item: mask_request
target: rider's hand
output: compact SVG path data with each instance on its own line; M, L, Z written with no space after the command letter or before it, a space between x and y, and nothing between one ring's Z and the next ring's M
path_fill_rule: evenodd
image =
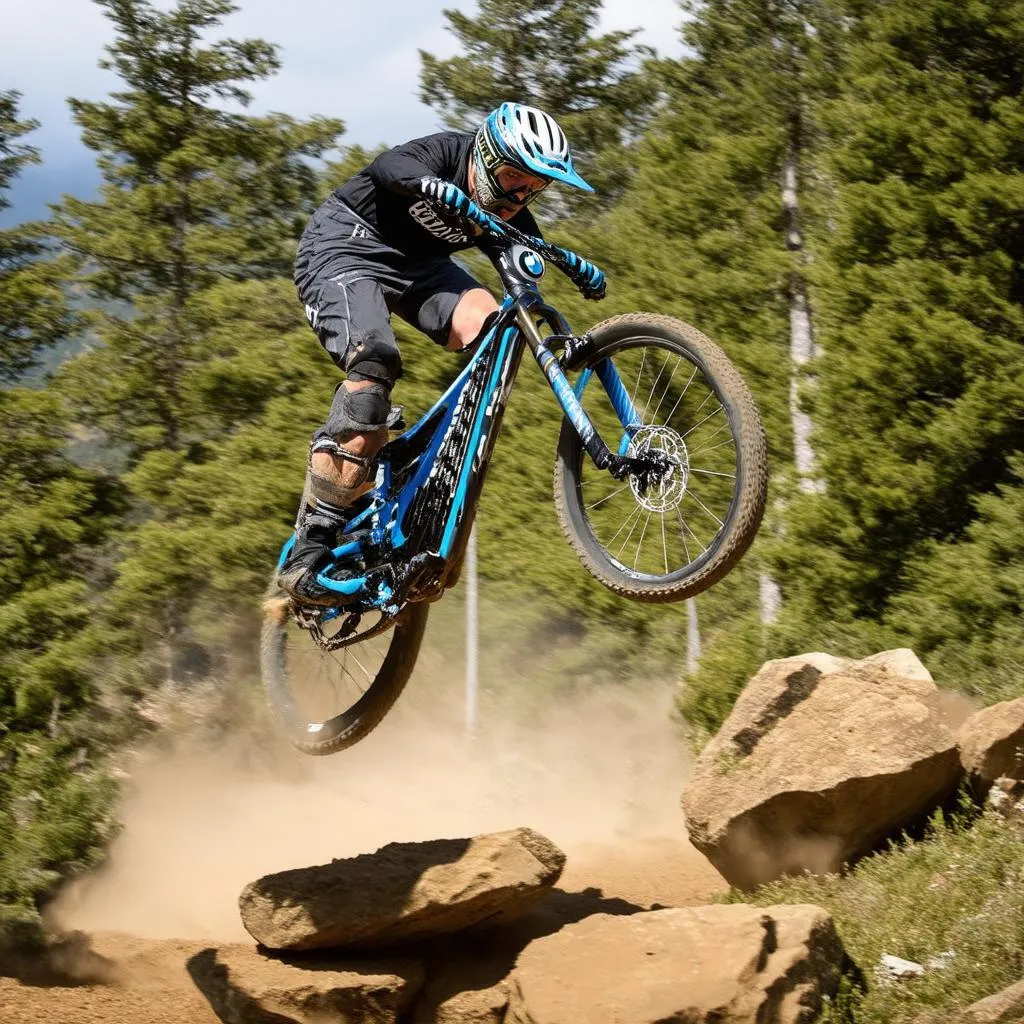
M606 286L605 275L599 268L589 261L582 258L570 250L559 249L567 263L569 272L584 298L597 301L603 299L606 293Z
M445 207L450 213L467 220L481 228L488 230L500 230L493 217L488 214L465 193L455 185L442 179L434 177L423 177L420 182L420 193L426 198Z

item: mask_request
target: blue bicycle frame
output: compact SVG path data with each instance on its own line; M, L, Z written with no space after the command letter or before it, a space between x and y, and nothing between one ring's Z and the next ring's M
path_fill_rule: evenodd
M498 316L465 368L433 407L414 426L380 450L375 488L359 501L360 510L342 529L350 540L333 551L333 561L319 573L318 583L338 595L338 607L323 610L324 618L376 609L390 619L410 600L434 600L457 579L484 478L506 404L525 346L529 347L595 464L620 478L636 467L626 453L640 418L610 359L582 371L574 389L564 371L588 362L589 337L573 337L562 315L543 301L536 284L544 270L537 251L558 265L558 250L505 227L503 245L489 252L507 291ZM593 373L599 378L624 429L613 455L598 434L579 401ZM278 565L283 564L294 542L294 534L283 547ZM547 325L553 333L542 337L539 324Z

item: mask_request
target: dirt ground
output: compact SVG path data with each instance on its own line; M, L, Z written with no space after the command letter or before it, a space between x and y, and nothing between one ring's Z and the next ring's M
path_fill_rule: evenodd
M112 963L109 983L68 986L31 985L9 977L0 977L0 1024L218 1024L218 1020L184 967L190 958L212 943L207 939L151 939L113 932L98 932L91 936L91 949ZM579 851L567 866L557 888L567 892L586 892L593 897L623 900L639 906L681 906L707 903L714 893L726 889L720 877L683 838L660 837L611 845L593 844Z
M690 765L685 742L670 714L675 691L671 683L591 689L540 705L525 719L482 706L477 731L466 736L459 691L430 684L451 675L422 655L425 675L369 739L335 757L313 760L267 738L273 734L237 727L227 734L190 733L172 718L157 717L174 740L124 758L123 830L103 867L70 886L48 913L53 929L86 932L96 953L110 961L106 984L47 985L0 976L0 1024L216 1024L217 1018L185 969L189 959L203 949L251 940L240 924L236 898L245 884L265 874L372 851L390 842L468 836L529 825L566 852L568 863L546 910L555 925L584 913L706 903L725 882L687 842L679 800ZM211 703L199 693L173 703L177 720L190 713L201 728L212 720Z

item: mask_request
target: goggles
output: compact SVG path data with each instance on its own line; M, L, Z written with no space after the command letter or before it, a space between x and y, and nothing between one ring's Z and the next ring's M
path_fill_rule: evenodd
M551 179L540 179L532 175L528 176L542 182L538 184L523 180L524 172L515 166L508 164L503 164L498 166L490 176L493 185L496 199L511 201L517 205L527 205L551 184Z

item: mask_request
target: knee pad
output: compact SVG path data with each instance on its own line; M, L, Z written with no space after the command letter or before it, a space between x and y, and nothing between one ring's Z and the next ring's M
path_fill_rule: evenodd
M387 425L390 408L390 386L375 382L368 387L353 391L341 385L337 387L328 419L322 432L335 440L342 440L354 433L365 433L379 430Z
M390 332L372 331L367 333L351 352L346 361L345 368L349 378L354 381L372 380L386 386L389 390L402 375L402 361L396 342Z

